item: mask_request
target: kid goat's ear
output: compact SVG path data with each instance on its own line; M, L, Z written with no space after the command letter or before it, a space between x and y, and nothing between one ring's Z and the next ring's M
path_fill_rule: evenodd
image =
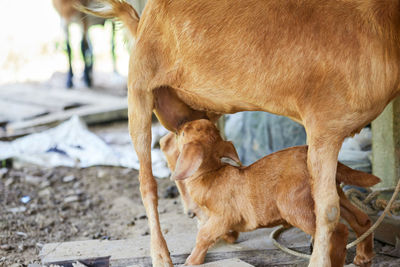
M232 142L228 141L222 141L224 142L220 143L218 148L221 153L221 161L228 164L236 166L240 166L242 165L236 150Z
M173 180L182 180L187 178L194 174L202 164L204 154L202 146L198 143L194 142L190 142L192 143L185 144L178 158L174 173L171 178Z

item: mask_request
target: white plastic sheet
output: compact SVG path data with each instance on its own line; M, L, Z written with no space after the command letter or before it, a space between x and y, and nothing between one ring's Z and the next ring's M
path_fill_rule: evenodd
M77 117L72 118L56 127L43 132L29 135L15 140L11 142L0 142L0 160L11 158L16 161L29 163L49 167L63 166L83 168L97 165L114 166L119 166L137 169L139 168L139 161L130 140L128 132L114 136L110 132L107 136L109 140L105 140L88 130L85 124ZM169 171L162 153L159 149L152 148L153 172L155 176L161 178L169 176ZM153 127L153 140L157 140L157 137L164 135L167 131L160 126Z

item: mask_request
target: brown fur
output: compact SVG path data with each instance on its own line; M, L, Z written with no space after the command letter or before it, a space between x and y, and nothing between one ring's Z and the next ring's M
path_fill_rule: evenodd
M261 159L248 167L235 167L221 163L221 158L226 157L238 162L238 157L232 143L222 140L214 124L207 120L197 120L185 124L179 132L177 146L171 146L171 135L167 135L161 143L161 149L165 154L171 167L175 166L174 179L184 179L186 189L194 201L206 215L198 234L196 247L187 261L189 265L202 264L208 247L225 234L235 232L249 231L262 227L272 227L280 224L296 226L312 236L315 234L315 224L314 203L311 193L311 178L307 169L307 146L292 147L272 154ZM381 180L373 175L354 170L338 162L337 171L337 189L339 193L340 201L341 215L355 231L358 237L370 227L371 223L367 215L353 206L345 196L338 184L343 183L367 187L377 184ZM332 266L343 266L346 254L346 245L348 230L343 224L338 224L331 238L331 250L330 255ZM371 234L357 248L355 263L366 266L370 264L373 257L373 235ZM195 167L192 162L200 162ZM176 147L180 150L176 154Z
M305 125L309 145L307 166L312 178L312 192L315 203L316 222L315 247L309 266L320 267L330 266L329 255L329 241L339 219L339 199L335 182L338 152L345 137L353 134L378 116L389 102L399 94L400 30L400 0L286 0L239 0L225 1L149 0L138 23L136 39L131 55L128 89L130 133L141 164L140 175L142 198L148 214L152 238L152 248L153 266L172 265L165 241L161 233L157 210L157 189L151 169L151 119L153 110L168 129L175 132L183 122L193 120L190 110L220 114L250 110L267 111L289 117ZM165 107L156 105L159 101L155 90L169 90L174 92L172 100L160 101L169 104ZM117 0L105 1L115 4Z
M53 0L53 5L62 18L68 23L77 18L81 18L85 15L76 10L75 5L79 5L78 4L86 6L89 4L90 0Z

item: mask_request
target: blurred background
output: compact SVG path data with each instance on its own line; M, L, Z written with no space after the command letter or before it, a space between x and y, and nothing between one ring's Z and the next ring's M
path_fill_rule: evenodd
M42 0L38 1L22 0L17 1L9 0L1 0L0 5L0 21L1 25L0 46L0 84L20 82L48 82L59 78L68 71L68 62L66 54L65 37L62 29L60 15L55 11L51 0ZM90 28L90 38L93 45L93 52L95 56L94 71L100 73L109 73L113 71L111 52L111 23L109 22L104 26L97 25ZM75 23L70 26L71 43L73 54L73 68L79 77L83 72L84 67L80 50L81 34L81 27ZM117 31L116 38L117 69L119 74L126 77L128 64L128 42L124 35L124 31Z

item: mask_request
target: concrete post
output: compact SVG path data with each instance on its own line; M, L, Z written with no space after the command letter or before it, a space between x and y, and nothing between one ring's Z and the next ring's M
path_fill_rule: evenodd
M373 151L372 160L372 166L373 174L381 178L382 182L375 187L380 188L384 188L396 186L400 173L400 96L390 103L379 117L372 122L372 153Z

